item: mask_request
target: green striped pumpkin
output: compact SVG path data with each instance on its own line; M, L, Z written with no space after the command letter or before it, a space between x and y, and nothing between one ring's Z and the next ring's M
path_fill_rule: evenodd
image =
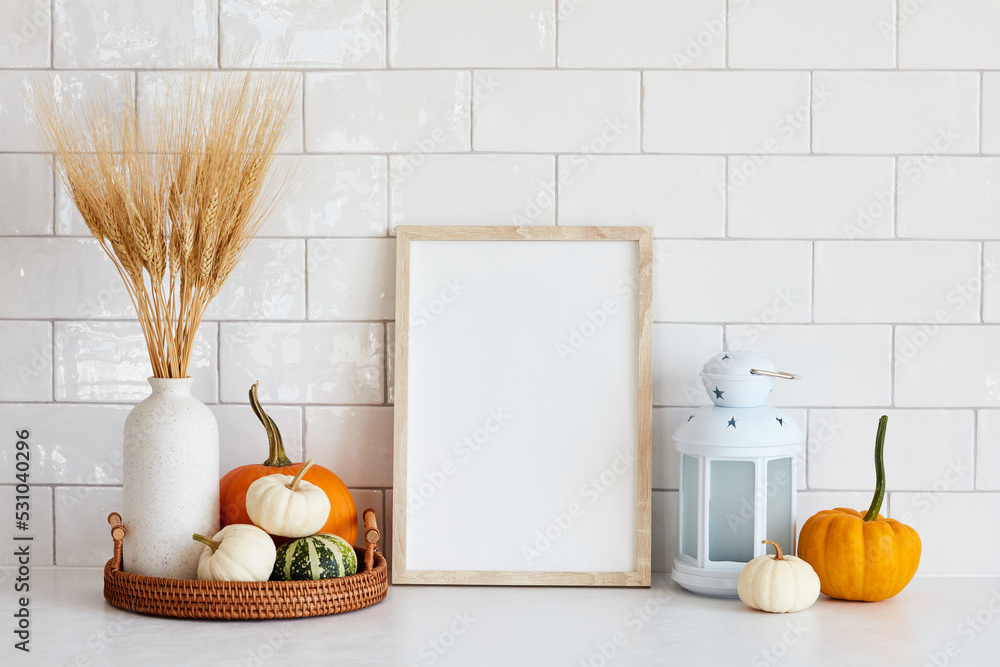
M328 533L318 533L314 535L293 540L278 548L274 568L270 580L277 581L312 580L334 578L356 574L357 568L357 557L355 551L347 541L336 535Z

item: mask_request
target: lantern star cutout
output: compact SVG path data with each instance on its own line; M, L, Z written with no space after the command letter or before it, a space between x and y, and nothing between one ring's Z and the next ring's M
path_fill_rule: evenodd
M783 419L779 417L776 417L777 422L778 420L779 425L783 427Z
M717 386L713 391L715 394L717 399L722 399L725 392L721 390L719 390Z
M691 416L690 414L687 420L688 422L692 420L695 416L693 413Z
M726 360L730 359L730 356L727 354L725 354L722 358L722 360Z
M727 422L727 426L732 426L730 427L736 428L736 421L734 417L730 417L732 418Z

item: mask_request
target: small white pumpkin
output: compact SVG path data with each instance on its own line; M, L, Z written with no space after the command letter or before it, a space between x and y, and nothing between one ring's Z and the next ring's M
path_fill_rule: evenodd
M266 532L255 526L244 524L234 524L225 527L211 539L198 534L193 534L193 539L206 545L199 559L197 574L198 580L230 581L267 581L271 575L276 557L276 549L272 539Z
M795 612L808 608L816 601L820 592L820 579L809 563L793 556L784 556L779 545L769 540L763 540L762 543L771 544L776 550L776 556L765 555L752 559L743 569L738 580L738 595L743 602L752 608L775 613Z
M322 529L329 517L331 506L328 496L322 488L301 479L314 463L311 458L294 476L275 474L259 478L250 485L246 494L247 514L253 523L272 535L294 538L310 536Z

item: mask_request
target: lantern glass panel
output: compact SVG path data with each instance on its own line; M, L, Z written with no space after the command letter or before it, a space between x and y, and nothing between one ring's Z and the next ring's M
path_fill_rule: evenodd
M682 470L681 523L682 527L681 536L681 552L692 558L698 558L698 507L699 485L699 462L696 457L684 454L682 458Z
M766 508L766 538L779 544L786 553L792 554L792 458L787 458L771 459L767 464Z
M754 538L755 518L754 497L755 465L753 461L712 460L710 464L709 487L710 491L709 510L709 561L726 561L747 562L754 557Z

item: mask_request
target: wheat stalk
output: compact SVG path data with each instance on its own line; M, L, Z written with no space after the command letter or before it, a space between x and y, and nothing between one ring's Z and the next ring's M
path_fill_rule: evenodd
M33 85L30 101L36 112L38 136L89 229L116 267L132 300L145 337L154 377L186 377L200 322L210 301L216 296L276 204L291 173L271 189L264 186L297 99L295 74L244 72L209 79L209 75L190 73L169 103L157 107L149 118L141 116L136 104L117 105L105 89L80 110L59 99L48 85ZM132 90L125 91L125 99L133 100Z

